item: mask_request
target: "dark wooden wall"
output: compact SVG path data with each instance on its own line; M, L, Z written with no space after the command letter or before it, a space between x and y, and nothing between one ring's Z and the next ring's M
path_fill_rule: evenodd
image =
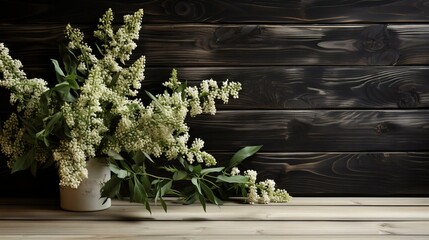
M262 151L246 165L257 170L262 178L270 177L295 196L429 196L429 0L319 0L309 1L287 0L168 0L134 1L128 0L58 1L2 0L0 6L0 42L6 43L14 57L23 61L27 75L51 78L53 73L49 58L57 58L57 44L62 40L64 27L69 22L83 29L89 34L104 11L111 6L117 19L140 8L145 10L144 23L138 49L134 56L146 55L147 63L145 88L155 92L159 90L161 82L167 79L172 67L178 68L180 78L195 82L210 78L221 81L227 79L243 82L243 89L240 99L220 107L217 116L203 116L189 120L193 136L205 139L206 149L222 160L242 146L264 144ZM11 177L2 165L0 180L1 196L56 196L55 174L48 170L35 179L25 172ZM8 96L1 91L1 119L10 109L7 104Z

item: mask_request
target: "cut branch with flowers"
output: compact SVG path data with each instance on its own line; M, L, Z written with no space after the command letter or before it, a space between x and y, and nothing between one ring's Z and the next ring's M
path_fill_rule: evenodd
M47 82L41 79L28 79L19 60L13 59L5 45L0 42L0 72L3 76L0 85L10 91L10 103L17 108L4 123L0 136L1 150L8 158L8 165L13 172L29 169L34 173L41 167L56 165L60 179L59 186L77 188L81 182L88 177L86 162L91 157L110 156L109 164L114 176L103 186L102 197L120 197L121 188L127 187L131 201L143 203L150 212L150 200L159 201L166 210L163 196L176 195L182 197L185 203L200 202L205 209L206 201L220 205L232 190L245 197L251 203L286 202L291 198L285 190L276 189L273 179L256 183L256 171L248 170L241 175L237 167L242 161L256 153L261 146L244 147L235 154L226 166L218 166L215 157L202 150L205 141L196 137L190 144L189 128L185 121L188 115L192 117L202 114L216 114L215 101L228 102L230 98L237 98L242 84L226 80L219 86L215 80L203 80L199 86L190 86L178 80L176 69L172 71L171 78L163 84L167 90L155 96L146 91L151 100L147 105L139 97L144 78L145 60L144 55L129 65L131 54L136 47L143 15L143 9L124 17L124 25L115 30L112 26L113 14L110 8L103 16L94 35L100 41L95 46L97 51L84 41L84 35L79 29L66 25L67 45L60 47L62 64L52 59L58 83L50 89ZM182 186L181 192L176 183Z

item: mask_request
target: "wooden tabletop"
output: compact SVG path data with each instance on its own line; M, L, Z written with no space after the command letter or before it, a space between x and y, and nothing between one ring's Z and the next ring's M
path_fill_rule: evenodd
M231 201L220 207L208 204L206 213L200 205L181 205L173 200L169 201L168 213L164 212L160 206L153 206L152 214L148 213L142 205L115 200L110 209L96 212L72 212L61 210L56 200L36 199L0 199L0 239L148 239L310 239L429 239L429 198L301 198L297 197L287 204L250 205L235 201Z

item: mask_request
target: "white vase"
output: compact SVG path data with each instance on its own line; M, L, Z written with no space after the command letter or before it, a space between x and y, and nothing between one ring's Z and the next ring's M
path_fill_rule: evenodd
M111 177L111 173L109 168L105 159L99 158L92 158L87 161L88 178L81 182L81 183L77 189L69 188L71 187L60 187L60 207L65 210L74 211L96 211L108 209L111 205L111 201L109 197L105 203L105 198L101 198L100 191L103 184L108 181Z

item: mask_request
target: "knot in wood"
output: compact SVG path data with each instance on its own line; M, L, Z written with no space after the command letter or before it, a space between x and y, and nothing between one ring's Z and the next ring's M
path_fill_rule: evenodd
M383 48L385 44L379 39L367 39L363 41L362 40L362 44L365 50L367 50L369 52L374 52L379 50Z
M400 91L398 94L397 106L400 108L410 108L417 107L420 103L420 96L418 92L414 89L412 89L408 91Z
M399 38L397 37L397 33L387 28L387 25L381 24L379 25L375 25L364 28L361 33L354 45L359 51L367 60L368 64L375 65L395 65L399 57Z
M175 15L191 20L195 20L198 19L198 7L191 1L178 1L173 4L172 9Z
M375 131L377 135L381 135L388 132L388 127L386 123L380 123L375 126Z

